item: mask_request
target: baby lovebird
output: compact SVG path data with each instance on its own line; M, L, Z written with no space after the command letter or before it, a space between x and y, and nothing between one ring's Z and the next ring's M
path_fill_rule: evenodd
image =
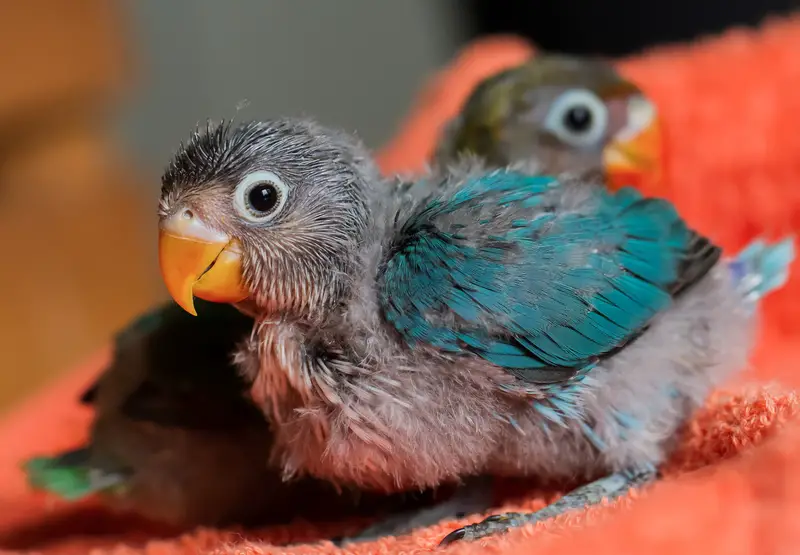
M658 183L664 171L661 125L655 105L636 85L622 76L609 62L596 58L543 53L518 66L500 72L485 79L475 88L456 117L446 125L434 158L434 164L446 164L467 153L477 155L493 166L502 167L518 161L536 160L542 173L600 171L611 188Z
M31 486L73 501L98 493L114 509L135 513L168 524L185 527L200 525L246 525L286 523L298 517L338 520L347 515L366 515L407 507L412 497L367 495L338 491L329 483L309 478L285 483L279 469L269 466L270 428L260 411L245 397L246 388L232 364L231 355L239 341L248 336L254 322L229 305L203 303L201 318L194 318L172 303L140 318L117 337L113 361L97 381L83 396L81 401L96 410L88 445L51 457L38 457L27 462L26 469Z
M168 289L178 304L194 314L194 297L242 306L257 319L252 334L235 357L250 384L251 396L273 425L272 459L287 476L305 473L330 482L386 492L428 487L484 474L591 481L540 512L497 516L454 532L445 540L474 539L615 496L654 478L682 423L716 385L747 364L759 300L785 282L795 249L791 238L771 245L758 242L725 259L717 246L688 227L668 201L645 198L631 187L612 192L599 184L563 175L530 175L515 167L487 171L476 161L426 177L430 186L411 188L407 194L390 195L367 150L353 137L303 119L279 119L199 130L179 151L164 174L160 207L160 266Z

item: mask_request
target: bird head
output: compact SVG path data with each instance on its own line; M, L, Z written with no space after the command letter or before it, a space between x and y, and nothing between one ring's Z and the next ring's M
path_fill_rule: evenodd
M235 127L229 122L197 131L179 149L163 176L159 213L159 262L164 283L174 300L190 314L196 314L193 298L255 307L256 314L287 314L306 319L336 304L346 289L369 222L367 190L378 174L363 146L352 136L333 131L306 120L286 118L269 121L245 123Z
M477 86L467 100L461 112L448 126L437 154L440 161L468 152L480 156L493 165L502 166L521 161L535 160L544 174L568 171L601 170L612 188L624 185L637 185L644 180L657 180L662 170L662 147L658 115L654 105L637 86L625 79L608 63L598 59L551 55L541 55L524 64L489 77Z

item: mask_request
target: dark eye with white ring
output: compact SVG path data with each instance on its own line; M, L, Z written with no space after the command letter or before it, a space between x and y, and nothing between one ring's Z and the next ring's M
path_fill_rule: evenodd
M252 222L261 223L270 221L279 213L285 204L288 194L288 188L282 180L275 174L269 171L259 171L247 175L237 186L234 197L234 204L237 211L242 217Z
M544 126L566 144L576 147L587 147L595 144L604 137L609 119L608 110L604 102L591 91L583 89L574 89L561 94L554 102L545 119Z

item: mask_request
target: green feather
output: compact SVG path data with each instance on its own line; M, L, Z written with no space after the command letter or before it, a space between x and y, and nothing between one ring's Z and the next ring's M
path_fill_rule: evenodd
M54 494L68 501L76 501L97 493L111 491L123 485L123 479L122 475L105 474L81 463L71 464L62 455L53 457L35 457L30 459L23 464L29 486L33 489L43 491Z

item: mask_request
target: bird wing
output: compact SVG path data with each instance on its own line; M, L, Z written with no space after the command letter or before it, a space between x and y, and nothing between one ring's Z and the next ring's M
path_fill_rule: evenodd
M379 278L378 293L383 315L409 345L426 344L447 353L476 355L530 383L560 383L619 349L640 334L656 315L671 305L674 296L703 277L719 258L720 250L687 226L668 201L644 198L630 187L613 193L596 186L566 183L554 177L529 176L505 170L471 178L427 200L399 222Z
M120 352L124 352L126 348L143 348L147 339L155 334L162 333L165 327L169 327L176 316L181 316L174 303L166 303L140 315L114 336L114 353L111 366L119 360ZM104 373L88 386L79 397L79 402L84 405L91 406L95 404L98 392Z
M104 387L114 388L113 380L128 381L127 374L136 374L137 386L127 393L119 409L127 418L163 426L207 430L239 427L259 421L260 413L246 398L246 384L233 367L232 356L238 342L245 338L252 328L253 320L230 305L199 302L199 317L191 316L174 303L162 305L136 319L115 337L113 360L99 378L80 396L83 404L94 406Z

